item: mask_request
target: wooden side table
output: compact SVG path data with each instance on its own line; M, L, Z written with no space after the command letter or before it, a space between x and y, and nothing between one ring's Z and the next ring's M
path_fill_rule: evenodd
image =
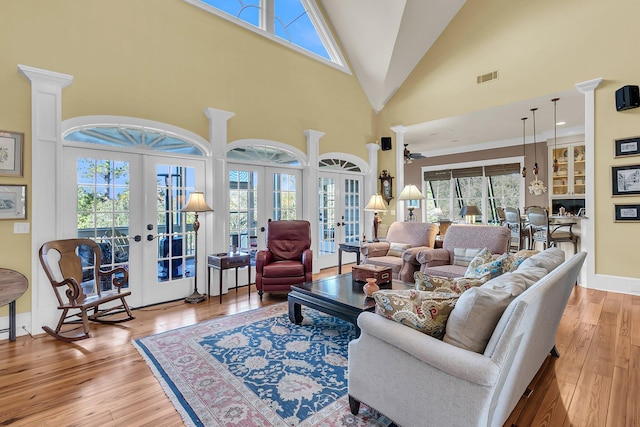
M9 331L9 337L10 341L16 341L16 300L26 292L28 286L28 282L25 276L13 270L0 268L0 307L9 303L9 328L5 329L0 329L0 332L4 332Z
M250 264L250 254L245 252L227 252L209 255L207 258L208 274L208 289L207 294L210 298L211 276L211 268L217 269L220 273L219 286L219 300L222 304L222 276L223 270L235 268L236 290L236 295L238 291L238 268L243 267L247 267L248 273L248 295L250 300L251 271Z
M360 242L353 242L351 243L340 243L338 251L338 274L342 274L342 253L345 252L356 253L356 259L357 257L356 264L359 265L360 263Z

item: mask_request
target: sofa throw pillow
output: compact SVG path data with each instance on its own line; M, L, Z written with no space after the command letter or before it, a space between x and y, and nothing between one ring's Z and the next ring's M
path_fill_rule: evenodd
M504 311L511 302L529 287L546 275L546 269L535 267L523 267L512 273L507 273L488 281L480 287L472 288L462 294L449 317L444 341L456 346L480 353L484 352L494 330Z
M416 290L423 290L439 292L454 292L460 294L472 287L480 286L490 279L487 278L468 278L462 277L452 278L427 275L421 272L418 277L421 279L416 281ZM415 273L413 277L417 277Z
M411 246L410 244L392 243L391 242L389 249L387 253L387 256L401 257L403 253L406 249L410 248Z
M483 248L454 248L454 258L453 265L467 267L470 263Z
M563 250L555 247L551 247L526 259L521 263L519 268L526 267L538 267L545 268L549 273L565 261L565 254Z
M525 249L517 252L511 256L511 260L507 264L507 262L503 263L503 272L508 272L508 271L512 272L516 270L525 260L540 252L537 250L533 250Z
M495 259L485 263L476 266L472 268L472 264L470 264L464 277L475 278L487 278L487 280L498 276L504 273L504 269L503 264L510 264L511 259L511 255L508 252Z
M477 252L477 253L467 265L467 269L463 277L471 277L470 273L474 271L475 268L483 264L485 264L493 260L493 257L490 251L486 248L483 248Z
M376 302L376 313L441 340L445 333L446 322L458 299L458 295L454 293L421 291L412 290L382 290L375 292L373 296Z

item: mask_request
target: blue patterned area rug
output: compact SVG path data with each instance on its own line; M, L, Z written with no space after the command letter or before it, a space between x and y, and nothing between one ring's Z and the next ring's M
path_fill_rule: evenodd
M348 341L355 338L354 325L303 306L304 320L302 326L289 322L286 302L271 306L217 319L135 340L134 345L142 355L187 425L192 426L387 426L391 424L389 420L363 404L357 417L350 414L347 393L347 369Z

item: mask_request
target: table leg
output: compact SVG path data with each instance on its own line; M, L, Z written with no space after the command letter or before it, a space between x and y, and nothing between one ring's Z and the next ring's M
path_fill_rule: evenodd
M303 318L301 311L301 304L297 303L294 300L290 299L288 301L288 311L289 319L292 323L299 324L302 322Z
M343 252L341 248L339 248L338 251L338 274L342 274L342 252ZM359 255L358 256L359 258Z
M9 305L9 340L11 341L15 341L16 339L16 301L12 301Z
M247 265L248 273L248 299L250 302L250 297L251 279L251 265L249 264Z
M211 267L209 266L207 266L207 276L208 274L207 281L207 299L211 298L210 297L210 293L211 277Z
M220 269L219 272L220 272L219 283L219 301L221 305L222 303L222 283L223 269Z
M361 255L359 249L356 253L356 257L357 259L356 264L359 265L360 265L360 257Z
M238 267L236 267L235 270L235 276L236 292L236 296L238 292Z

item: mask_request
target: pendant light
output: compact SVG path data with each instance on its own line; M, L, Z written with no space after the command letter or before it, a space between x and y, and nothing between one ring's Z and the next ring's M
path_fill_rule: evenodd
M535 114L537 108L533 108L531 109L533 116L533 128L534 150L534 166L533 171L536 178L537 180L537 176L539 172L539 169L537 161L537 149L536 132L536 128L535 123L536 125Z
M531 110L533 114L533 122L534 156L534 180L531 181L529 187L529 192L534 195L539 196L546 192L548 189L544 186L544 182L538 179L539 167L537 161L537 147L535 123L535 113L538 108L532 108Z
M553 151L554 155L553 164L552 168L554 173L557 173L559 168L558 164L557 155L557 101L561 98L554 98L551 100L554 104L554 149Z
M521 118L523 125L523 166L521 174L523 178L526 178L527 172L527 170L525 164L526 155L525 136L526 136L525 129L525 122L527 119L527 117L522 117L524 118Z

